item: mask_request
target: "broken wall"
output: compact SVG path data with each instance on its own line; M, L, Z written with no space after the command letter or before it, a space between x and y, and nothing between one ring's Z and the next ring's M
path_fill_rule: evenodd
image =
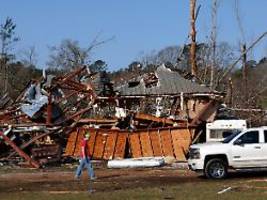
M180 161L185 161L188 150L193 138L194 134L194 129L172 127L168 128L157 128L140 130L131 132L127 131L103 129L89 129L79 128L75 131L70 134L66 148L65 152L65 156L72 156L76 157L80 156L81 148L81 143L83 136L86 131L89 131L91 136L88 141L89 153L93 159L102 159L106 160L115 159L122 159L127 157L127 156L135 158L143 157L164 156L171 156L175 158Z

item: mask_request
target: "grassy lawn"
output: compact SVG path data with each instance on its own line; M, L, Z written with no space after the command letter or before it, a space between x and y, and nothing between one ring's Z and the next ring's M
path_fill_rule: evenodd
M73 200L94 199L99 200L106 199L110 200L121 199L188 199L192 200L234 199L250 200L261 199L267 199L267 179L266 172L250 173L232 173L228 179L218 181L214 180L208 180L188 170L171 169L165 168L141 169L115 169L111 170L104 168L100 168L96 170L98 178L93 184L94 193L87 192L88 186L88 178L86 172L80 181L73 180L74 173L73 169L57 168L52 168L45 170L19 169L1 169L0 171L0 200ZM220 194L217 193L228 188L228 190Z
M24 192L0 193L1 199L6 200L16 199L25 200L52 200L56 199L60 200L77 199L81 200L86 199L110 199L108 200L117 199L199 199L197 200L206 199L243 199L241 200L250 199L267 199L267 182L264 180L247 180L242 181L238 180L232 180L228 180L218 181L208 181L196 183L189 183L173 185L169 186L165 184L160 187L154 187L126 189L110 191L96 191L91 194L85 191L51 191L29 192L31 191ZM218 195L218 192L229 187L233 188L224 193Z

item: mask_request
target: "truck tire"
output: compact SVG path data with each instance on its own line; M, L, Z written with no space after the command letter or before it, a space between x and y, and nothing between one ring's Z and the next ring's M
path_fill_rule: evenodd
M217 158L213 158L215 159L210 159L206 164L204 171L204 173L207 178L214 179L222 179L226 177L228 172L227 171L227 164L223 159Z

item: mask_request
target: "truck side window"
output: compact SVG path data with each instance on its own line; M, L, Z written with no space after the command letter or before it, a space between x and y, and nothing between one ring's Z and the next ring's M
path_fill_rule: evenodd
M264 138L266 144L267 142L267 130L264 130Z
M250 131L248 132L247 132L240 137L239 139L241 139L243 145L244 144L248 144L259 143L259 132L257 131Z

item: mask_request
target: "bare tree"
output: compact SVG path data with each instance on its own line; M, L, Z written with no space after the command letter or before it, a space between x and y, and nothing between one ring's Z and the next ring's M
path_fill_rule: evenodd
M190 55L191 67L191 71L192 75L196 76L197 78L198 74L198 70L196 60L196 31L195 27L196 17L196 0L190 0L190 6L191 26L191 42Z
M216 88L220 83L220 82L226 78L232 71L239 62L243 58L243 54L248 52L254 48L261 40L267 36L267 32L265 32L263 33L254 41L253 42L246 50L245 52L242 52L241 56L237 57L239 58L234 61L236 62L234 62L226 68L222 74L219 78L217 82Z
M4 92L7 92L8 82L8 75L7 62L15 56L11 54L11 51L14 43L16 43L19 39L15 34L16 25L11 18L7 17L4 23L0 25L0 43L1 53L0 57L1 65L1 77L3 81L3 88Z
M63 40L58 46L54 46L50 47L51 52L49 60L47 63L48 67L53 68L63 69L66 70L70 70L82 65L86 65L90 63L91 56L93 49L113 39L113 38L101 41L98 41L98 36L86 47L81 47L78 41L67 39Z
M89 61L89 55L87 49L80 47L78 41L74 41L69 39L66 39L61 42L59 46L56 46L50 47L51 52L49 62L48 60L47 65L51 68L55 68L69 70L73 69L81 65L87 64Z
M139 58L137 60L144 66L146 66L150 64L156 65L160 65L160 64L169 62L173 64L174 65L177 61L180 50L181 52L181 47L177 46L168 46L158 51L153 51L148 54L143 55Z
M170 63L176 68L184 71L191 72L190 63L190 44L182 47L176 46L169 46L162 49L158 51L154 51L137 59L144 67L148 65L159 65L163 63ZM215 83L219 78L224 71L236 58L236 54L235 50L229 43L225 42L217 42L216 45L216 53L215 55L216 65L214 69L214 75ZM196 57L197 65L199 69L199 73L198 77L204 84L209 85L210 83L210 70L206 70L210 67L211 59L210 52L212 48L211 43L199 43L196 47Z
M21 59L23 64L28 67L35 67L37 63L37 54L35 46L31 46L25 49L21 52L21 57L22 57Z

